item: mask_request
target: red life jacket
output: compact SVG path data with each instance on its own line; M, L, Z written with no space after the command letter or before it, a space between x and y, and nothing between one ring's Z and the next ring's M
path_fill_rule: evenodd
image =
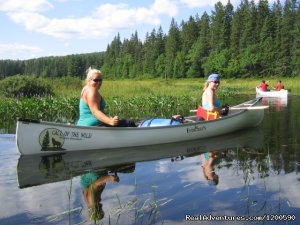
M268 85L265 83L261 83L260 86L259 86L261 91L267 91L267 89Z
M199 117L203 118L205 120L213 120L219 118L219 112L215 111L216 112L211 112L204 109L200 106L199 105L197 111L196 116Z
M278 83L276 86L276 90L281 91L279 90L284 89L284 85L282 83Z

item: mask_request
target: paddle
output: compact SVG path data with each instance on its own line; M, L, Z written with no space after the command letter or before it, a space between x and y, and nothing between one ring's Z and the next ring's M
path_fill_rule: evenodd
M252 110L259 110L269 108L269 106L254 106L252 107L230 107L229 110L245 110L243 109ZM197 112L197 110L190 110L190 112Z

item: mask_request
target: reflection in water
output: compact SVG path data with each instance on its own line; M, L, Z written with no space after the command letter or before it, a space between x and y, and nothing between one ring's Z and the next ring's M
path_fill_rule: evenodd
M262 100L262 105L268 105L275 108L277 112L283 111L287 106L288 104L288 98L287 96L285 97L263 97Z
M107 171L103 171L99 173L91 171L88 172L81 176L80 185L81 183L82 192L84 199L85 202L89 210L89 216L92 221L94 221L101 220L104 216L104 212L102 208L101 199L101 195L104 189L107 182L119 182L119 178L117 174L113 175L109 175Z
M5 216L0 220L0 224L15 224L9 222L18 217L21 224L94 224L89 220L96 221L100 224L186 224L185 215L211 214L216 215L238 215L287 214L300 214L299 177L296 172L300 168L295 164L298 157L286 152L281 152L294 158L287 158L282 154L277 154L277 150L264 142L268 137L259 129L253 129L215 138L191 142L104 151L85 151L79 152L38 156L20 156L17 168L19 190L16 183L2 185L2 193L6 193L10 190L13 195L0 195L4 202L9 202L11 208L15 208L17 212L9 212L0 206L0 214ZM54 222L42 220L50 215L62 215ZM80 208L83 209L76 218L69 211ZM4 164L0 168L14 164L3 159ZM68 195L66 190L70 190L70 200L63 197ZM69 213L74 220L68 218ZM289 165L288 171L284 164ZM236 224L246 224L237 221ZM294 225L299 223L289 221ZM36 221L38 217L42 222ZM25 214L27 218L21 217ZM35 205L39 206L34 210Z
M201 166L203 171L203 174L205 178L208 182L209 184L216 185L219 183L219 176L216 174L215 169L215 165L218 157L220 153L216 152L206 152L202 154L201 153L200 157L202 164Z
M57 173L65 168L65 164L63 159L62 154L54 154L52 155L42 156L41 159L39 166L39 170L43 176L50 179L54 179L55 178Z

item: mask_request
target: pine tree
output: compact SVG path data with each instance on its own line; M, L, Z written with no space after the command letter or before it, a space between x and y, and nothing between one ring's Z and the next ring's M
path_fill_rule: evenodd
M178 26L173 17L169 30L168 35L166 39L166 62L165 60L166 66L166 76L169 77L173 77L175 76L174 71L174 64L177 53L178 52L181 50L180 33Z
M299 77L300 75L300 2L297 6L294 2L295 7L294 11L295 15L295 23L293 35L294 35L294 40L292 50L292 59L291 59L292 75L297 76Z
M279 68L281 68L281 75L287 76L292 73L291 68L292 53L291 50L294 42L293 41L293 36L295 17L291 1L286 1L284 6L283 13L282 25L281 34L281 39L279 57L280 57L278 63Z

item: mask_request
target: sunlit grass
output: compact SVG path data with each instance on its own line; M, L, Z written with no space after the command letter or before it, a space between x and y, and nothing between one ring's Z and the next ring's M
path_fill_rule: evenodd
M196 108L201 101L201 95L205 78L191 79L182 79L164 80L160 79L144 80L105 80L105 76L100 92L105 99L108 107L107 113L112 116L117 115L121 118L130 118L136 120L152 117L170 117L171 115L178 114L187 115L190 109ZM85 82L78 78L68 77L57 79L45 79L45 82L49 82L53 88L54 92L54 97L32 98L10 98L0 97L0 113L3 119L1 122L1 127L7 127L7 124L14 123L17 117L46 120L51 121L75 123L79 115L79 109L78 107L81 90ZM249 79L222 79L217 95L225 103L227 97L233 97L243 95L251 95L255 96L255 88L262 80L257 78ZM293 95L300 95L300 83L298 78L281 79L286 88L290 90ZM277 78L267 79L273 87L277 83Z

